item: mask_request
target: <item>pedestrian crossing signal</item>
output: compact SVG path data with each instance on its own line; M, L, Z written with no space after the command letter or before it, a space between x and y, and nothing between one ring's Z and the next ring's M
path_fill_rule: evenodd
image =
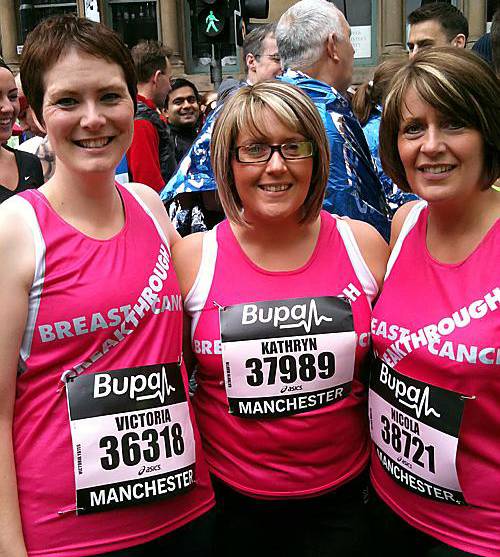
M214 39L221 36L226 26L227 10L226 2L219 0L203 0L202 8L198 13L198 25L201 33L210 39Z

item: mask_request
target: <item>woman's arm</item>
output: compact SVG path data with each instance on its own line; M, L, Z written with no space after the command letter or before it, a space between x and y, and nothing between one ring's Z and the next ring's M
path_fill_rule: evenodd
M28 295L34 272L34 250L31 234L7 201L0 209L0 300L3 316L0 320L0 494L0 557L23 557L27 555L22 533L13 450L12 431L17 371L19 351L28 312Z

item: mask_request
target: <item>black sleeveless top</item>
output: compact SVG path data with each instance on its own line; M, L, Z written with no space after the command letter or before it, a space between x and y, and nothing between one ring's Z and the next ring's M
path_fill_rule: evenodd
M1 146L10 152L14 153L19 176L17 188L14 191L9 189L0 184L0 203L18 193L28 189L39 188L44 182L43 173L40 160L33 154L13 149L6 145Z

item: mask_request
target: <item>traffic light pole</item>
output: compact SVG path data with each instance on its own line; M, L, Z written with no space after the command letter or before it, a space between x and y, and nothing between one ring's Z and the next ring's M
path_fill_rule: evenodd
M221 50L219 44L212 44L212 57L210 65L210 74L211 80L214 85L215 90L219 90L218 89L222 81L222 73Z

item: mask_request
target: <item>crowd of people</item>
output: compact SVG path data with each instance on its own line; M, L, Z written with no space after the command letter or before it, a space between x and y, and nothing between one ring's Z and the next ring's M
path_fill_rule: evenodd
M500 287L495 262L500 260L500 196L494 185L500 177L500 79L488 62L463 47L468 31L446 18L446 44L427 44L424 34L439 31L426 6L412 16L411 55L382 62L371 79L351 97L353 47L345 15L327 0L300 0L278 21L250 34L246 46L247 80L223 85L216 107L203 123L200 96L194 84L183 78L170 81L169 49L147 41L130 50L107 26L69 14L44 20L26 37L18 82L7 65L0 63L0 306L5 310L0 329L0 557L141 557L172 554L193 557L229 556L358 557L374 554L437 557L500 557L500 345ZM7 144L19 114L37 132L32 153L11 148ZM41 145L51 158L50 175L37 154Z

